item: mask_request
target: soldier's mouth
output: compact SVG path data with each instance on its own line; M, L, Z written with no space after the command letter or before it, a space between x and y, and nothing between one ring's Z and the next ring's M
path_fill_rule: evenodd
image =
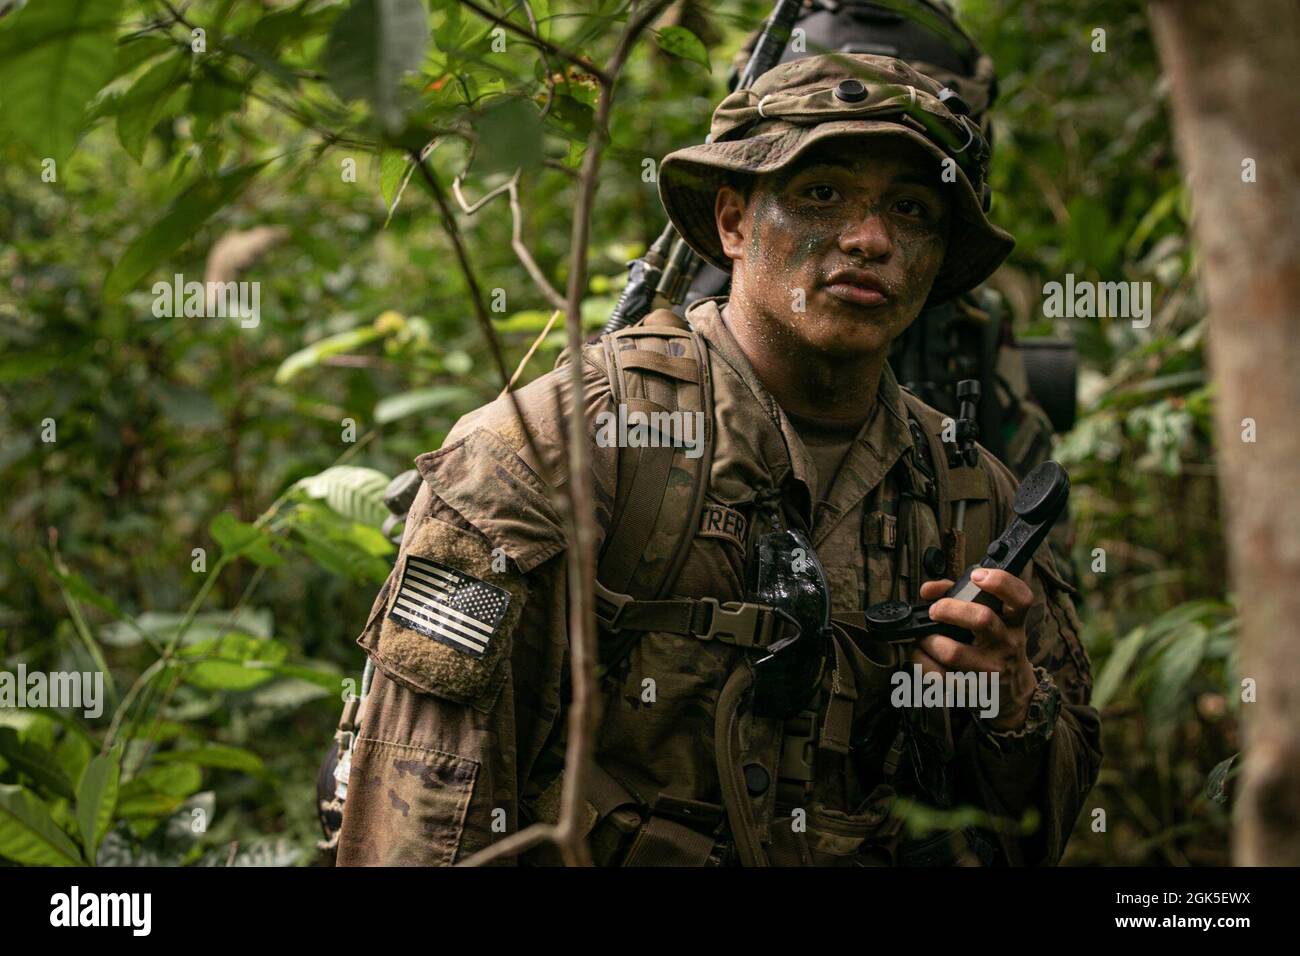
M871 273L861 269L841 269L832 274L825 286L827 292L834 297L858 306L873 307L885 304L890 297L884 283Z

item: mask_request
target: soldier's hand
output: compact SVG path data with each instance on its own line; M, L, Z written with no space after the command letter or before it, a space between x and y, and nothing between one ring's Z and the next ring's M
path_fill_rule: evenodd
M912 653L913 662L920 663L925 671L966 671L996 674L999 681L999 714L984 721L992 729L1000 731L1016 730L1023 726L1036 684L1035 676L1027 652L1027 637L1024 627L1026 615L1034 600L1033 592L1025 581L1002 570L977 569L971 577L977 586L999 598L1002 603L1001 613L972 602L941 598L954 584L950 579L925 582L920 589L921 600L936 600L930 611L931 620L964 627L974 635L974 642L968 645L941 635L929 635L917 641Z

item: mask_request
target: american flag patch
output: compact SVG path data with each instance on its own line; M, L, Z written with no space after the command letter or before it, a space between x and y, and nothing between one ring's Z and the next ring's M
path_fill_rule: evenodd
M398 594L388 616L402 625L476 658L482 658L508 606L509 592L439 563L408 554Z

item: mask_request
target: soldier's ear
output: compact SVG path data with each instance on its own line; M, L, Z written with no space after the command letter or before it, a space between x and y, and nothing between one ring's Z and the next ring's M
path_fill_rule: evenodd
M722 249L727 256L734 260L743 260L745 243L748 237L749 225L746 221L745 213L748 204L745 196L733 186L725 184L719 188L715 201L715 220Z

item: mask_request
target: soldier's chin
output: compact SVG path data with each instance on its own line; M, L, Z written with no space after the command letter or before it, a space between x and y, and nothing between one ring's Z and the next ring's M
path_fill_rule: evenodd
M893 338L892 324L882 315L831 313L819 317L802 328L803 337L811 346L824 354L847 358L868 355L888 350Z

